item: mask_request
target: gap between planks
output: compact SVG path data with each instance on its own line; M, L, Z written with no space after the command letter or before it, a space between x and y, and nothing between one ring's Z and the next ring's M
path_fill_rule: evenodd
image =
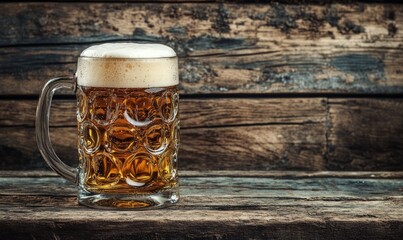
M258 177L267 178L288 178L292 179L297 178L351 178L390 179L403 179L403 171L244 171L240 170L236 171L232 170L216 171L191 171L187 170L179 172L180 177L247 177L260 178ZM37 170L31 171L6 171L2 170L0 173L0 178L18 177L22 178L49 177L60 177L57 173L50 171Z

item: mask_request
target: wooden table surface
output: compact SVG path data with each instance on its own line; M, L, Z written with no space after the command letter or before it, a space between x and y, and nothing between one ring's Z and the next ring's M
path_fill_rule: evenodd
M123 239L265 239L399 239L403 234L403 172L334 172L252 171L212 171L208 172L184 171L180 173L181 193L181 202L167 209L143 211L110 211L91 209L77 204L75 186L62 179L51 172L43 171L0 172L0 239L48 239L100 239L104 238Z

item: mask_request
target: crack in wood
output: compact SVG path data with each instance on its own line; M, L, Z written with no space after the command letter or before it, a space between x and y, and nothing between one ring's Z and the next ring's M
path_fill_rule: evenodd
M291 125L289 126L296 125L309 125L313 124L322 123L322 121L315 121L307 120L309 121L299 122L267 122L261 123L241 124L236 124L216 125L203 125L191 127L183 127L180 129L208 129L213 128L211 129L218 128L230 128L245 127L264 126L277 126L275 125L281 126L286 125L284 126Z

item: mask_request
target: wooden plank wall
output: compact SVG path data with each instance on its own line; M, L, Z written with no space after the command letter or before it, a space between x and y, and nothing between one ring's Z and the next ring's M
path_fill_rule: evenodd
M49 78L62 75L72 75L75 70L77 57L84 48L96 43L130 41L163 43L173 47L180 56L181 132L180 169L192 170L403 170L403 4L338 1L305 1L303 5L295 1L257 1L249 2L201 1L188 1L146 3L142 1L116 2L44 2L0 3L0 10L0 169L46 169L37 149L34 134L34 114L40 89ZM52 138L57 152L73 166L77 160L75 142L75 101L72 93L62 91L54 102L52 113Z

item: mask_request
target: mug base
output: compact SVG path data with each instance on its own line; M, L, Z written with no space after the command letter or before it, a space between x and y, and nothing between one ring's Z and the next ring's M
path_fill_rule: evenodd
M162 208L167 207L179 201L179 192L177 188L170 189L166 189L162 191L156 193L144 195L140 194L112 194L96 193L90 192L84 189L80 188L78 195L78 203L93 208L101 209L120 210L145 210L157 208Z

